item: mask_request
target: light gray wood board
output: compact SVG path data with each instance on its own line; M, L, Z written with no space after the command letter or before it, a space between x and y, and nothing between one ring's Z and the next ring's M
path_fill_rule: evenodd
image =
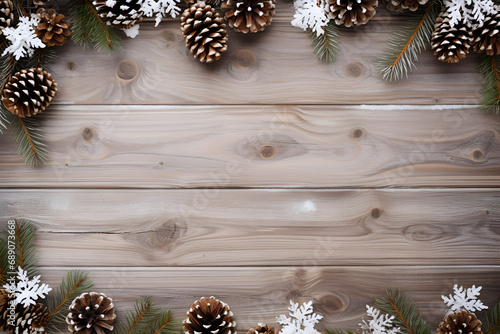
M10 136L0 136L0 187L159 187L165 188L226 187L356 187L431 186L496 187L500 185L500 124L497 117L466 107L392 106L167 106L59 106L41 116L50 157L47 167L34 169L26 166L17 154L17 147Z
M262 321L277 326L275 318L281 314L288 314L289 299L295 302L314 300L315 311L325 317L320 324L319 329L334 327L357 329L360 321L366 311L365 304L373 304L373 299L383 296L385 288L400 288L408 292L422 314L430 323L432 329L436 328L446 313L446 307L440 296L450 294L454 284L469 286L474 284L483 286L480 298L487 305L493 306L500 298L500 286L497 281L500 276L500 266L480 267L421 267L413 266L391 267L302 267L198 268L90 268L89 278L95 283L93 290L105 293L112 297L119 312L132 309L135 300L148 295L153 296L153 301L162 306L172 308L174 317L180 320L184 318L190 304L200 297L214 295L229 304L237 322L237 327L242 333ZM41 272L43 281L55 287L66 273L62 268L44 268Z
M24 218L32 221L40 228L37 238L39 262L45 266L200 266L286 265L385 265L389 264L450 265L500 265L500 192L490 190L316 190L251 191L245 190L48 190L1 190L1 221Z
M405 19L395 16L385 16L361 28L341 30L341 50L335 63L327 64L318 61L311 44L310 34L290 25L293 16L290 3L282 3L277 4L286 12L262 33L245 35L236 33L230 29L228 49L219 62L212 64L201 64L192 57L185 45L178 20L165 22L156 28L150 23L143 23L140 34L134 39L124 39L123 50L111 55L90 50L83 51L79 46L68 45L58 50L58 58L51 67L54 79L59 83L59 89L55 102L66 104L367 104L479 104L482 77L477 73L475 55L470 56L458 64L443 64L428 50L419 55L417 69L405 80L396 83L384 82L377 69L377 57L382 55L387 41L393 32L405 24Z

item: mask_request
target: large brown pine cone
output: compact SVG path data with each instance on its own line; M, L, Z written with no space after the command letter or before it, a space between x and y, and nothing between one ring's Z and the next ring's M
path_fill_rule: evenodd
M392 11L401 12L408 11L408 10L412 11L416 11L419 7L419 6L427 4L430 0L382 0L385 4L388 9Z
M6 331L7 329L6 324L7 326L9 307L9 305L10 301L14 298L11 298L9 293L4 289L0 289L0 331Z
M270 327L266 324L258 324L258 326L254 328L252 328L246 333L249 334L276 334L279 332L277 331L276 331L274 327Z
M7 328L9 332L16 334L32 334L45 331L45 329L49 321L50 315L48 311L47 307L40 303L26 307L25 307L20 303L15 306L15 315L13 320L14 326L10 326L10 319L7 319Z
M181 17L181 27L186 45L195 58L201 62L210 63L219 60L223 52L227 51L227 40L228 40L226 27L220 14L211 7L203 2L198 2L185 10Z
M475 314L464 310L452 313L445 317L438 327L437 334L482 334L481 327L482 324L480 320L478 320Z
M121 29L128 29L141 21L143 17L143 13L141 9L142 0L94 0L93 3L99 16L109 25Z
M41 39L43 43L49 47L56 45L61 46L66 42L67 37L71 35L70 29L69 28L70 24L68 20L64 20L64 14L58 14L53 8L47 11L43 8L40 8L37 12L37 14L40 18L40 22L35 29L37 36Z
M9 27L11 26L14 20L14 11L13 4L12 0L4 0L0 1L0 33L4 28Z
M263 31L266 27L270 25L275 12L275 0L224 0L221 5L221 10L224 14L224 18L228 21L230 27L231 27L236 31L246 33L251 32L253 33Z
M471 47L473 40L473 33L469 27L463 22L459 22L453 27L451 27L449 22L452 16L444 9L438 16L431 39L431 47L438 59L444 62L451 63L455 63L466 57Z
M101 293L89 292L91 293L84 293L75 299L70 306L66 321L70 332L81 334L90 334L92 333L103 334L107 331L111 331L115 328L112 325L116 317L112 299Z
M235 328L236 324L232 319L233 314L227 304L213 297L207 298L203 297L199 300L194 302L187 313L188 318L183 321L183 326L185 334L229 334L236 333Z
M474 32L474 51L481 53L485 53L490 56L496 55L500 54L500 5L496 5L496 14L491 14L486 17L483 22L483 25L477 28Z
M375 9L378 5L378 0L329 0L329 6L331 14L337 25L344 25L347 27L363 25L367 23L374 15L376 11Z
M57 90L57 83L52 79L51 75L40 67L24 69L14 74L5 85L1 100L7 110L20 117L30 117L44 111L50 104Z

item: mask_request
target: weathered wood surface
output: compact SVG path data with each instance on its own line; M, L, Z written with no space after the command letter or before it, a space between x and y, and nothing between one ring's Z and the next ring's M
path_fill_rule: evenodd
M32 220L39 227L38 239L40 265L48 266L227 266L292 265L384 265L388 264L441 265L500 265L500 192L490 190L315 190L259 190L255 191L206 189L202 190L2 190L0 194L5 200L0 204L1 220L5 221L14 217Z
M449 294L455 283L466 285L482 285L481 298L485 304L491 305L500 299L500 286L498 282L500 267L496 266L460 267L449 266L439 267L391 266L367 267L299 267L205 268L106 268L92 268L89 276L95 283L94 289L112 296L117 308L122 315L125 310L132 310L134 301L146 295L151 295L156 303L173 309L173 316L182 320L191 303L202 296L215 295L229 304L235 315L238 329L243 333L261 321L276 325L276 316L287 313L290 298L299 303L315 299L315 310L325 317L319 328L347 328L356 329L366 310L365 304L373 304L373 298L382 297L389 281L392 287L404 289L414 300L419 310L435 329L446 313L446 308L440 296ZM42 279L53 286L57 285L65 274L64 268L43 268Z
M498 187L500 183L500 124L496 116L486 114L474 108L459 107L312 106L59 106L44 115L43 122L50 153L50 161L46 167L34 170L24 165L17 153L12 138L1 135L2 151L0 167L0 187L158 187L167 188L188 187L367 187L428 186Z
M186 47L179 28L179 20L164 22L156 29L152 23L143 23L140 34L137 38L124 40L123 51L111 56L105 53L97 54L90 50L83 52L79 46L66 46L58 52L58 61L52 67L60 88L56 102L69 104L290 104L478 104L481 87L481 78L476 69L477 63L473 54L459 64L452 65L439 62L429 49L420 55L416 71L406 80L395 83L389 83L382 80L377 69L377 57L382 54L387 40L394 31L405 23L400 16L390 16L384 9L364 28L341 30L342 48L337 61L331 64L325 64L318 61L311 45L310 34L290 25L293 15L291 2L278 2L277 16L272 25L262 33L245 35L229 31L229 48L220 61L211 65L201 64L193 58Z

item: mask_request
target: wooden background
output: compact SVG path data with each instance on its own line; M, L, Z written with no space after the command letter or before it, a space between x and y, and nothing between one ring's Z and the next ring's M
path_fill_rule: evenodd
M313 299L316 310L325 317L321 327L356 328L366 304L390 287L406 289L434 327L443 318L445 307L439 295L451 293L453 284L484 285L482 299L488 305L500 300L500 118L478 111L481 81L473 54L457 66L439 63L429 51L419 56L418 69L405 81L390 84L379 79L375 62L389 36L404 20L381 9L367 27L341 31L342 52L334 64L318 63L310 45L309 34L291 27L292 3L278 0L275 22L262 34L247 36L230 33L229 49L220 62L209 66L195 62L184 45L177 19L164 22L157 29L145 22L137 39L124 41L123 51L109 56L66 44L51 70L60 87L55 105L41 116L51 156L46 168L27 168L18 156L11 136L0 136L0 218L3 223L10 219L30 219L38 228L38 256L44 280L57 285L68 268L88 269L96 290L112 295L120 312L133 308L134 299L151 294L155 303L172 308L175 316L181 320L190 303L202 296L215 295L227 302L233 310L241 332L260 322L275 324L275 316L286 313L289 299L299 302Z

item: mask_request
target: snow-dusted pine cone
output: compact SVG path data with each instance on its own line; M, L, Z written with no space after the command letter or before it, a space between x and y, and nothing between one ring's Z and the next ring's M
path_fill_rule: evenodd
M187 313L188 317L183 322L183 327L185 334L230 334L235 333L235 328L236 324L232 319L233 314L227 304L213 297L207 298L203 297L199 300L194 302Z
M367 23L374 15L376 11L376 7L378 6L378 0L329 0L329 4L330 12L337 25L344 25L347 27L363 25Z
M20 117L30 117L44 111L50 104L57 91L57 83L52 79L51 75L40 67L34 67L36 68L24 69L14 74L5 85L1 100L7 110Z
M69 21L64 19L65 16L63 14L59 14L53 9L49 9L47 12L44 8L40 8L37 12L37 14L40 18L40 22L35 29L37 36L41 39L43 43L49 47L56 45L61 46L66 42L67 37L71 35L69 27L70 24Z
M12 0L3 0L1 1L0 2L0 32L5 28L11 26L14 20L14 11L13 4Z
M103 334L108 331L112 331L114 328L112 325L116 317L112 299L101 293L89 292L91 293L84 293L75 299L70 306L66 321L68 325L68 331L79 334L93 334L91 333Z
M481 53L485 53L490 56L496 55L500 54L500 5L496 5L496 13L487 15L483 21L483 25L475 29L474 34L474 51Z
M221 5L221 10L224 14L224 18L228 21L230 27L231 27L236 31L246 33L251 32L253 33L263 31L266 27L270 25L275 12L275 0L224 0Z
M451 15L445 8L438 16L431 39L431 47L438 59L444 62L451 63L455 63L466 57L471 47L473 40L473 33L469 27L463 22L459 22L452 27L450 25Z
M258 326L254 328L252 328L246 333L249 334L276 334L279 332L277 331L276 331L274 327L270 327L266 324L258 324Z
M445 317L438 327L437 334L482 334L481 327L482 324L480 320L478 320L475 314L464 310L452 313Z
M228 40L226 27L220 14L213 8L203 2L198 2L185 10L181 17L181 29L187 47L196 59L205 63L211 63L219 60L223 52L227 51L227 40Z
M401 12L408 11L408 10L412 11L416 11L419 7L419 6L427 4L430 0L382 0L385 4L388 9L392 11Z
M7 325L8 317L9 309L8 311L9 305L9 303L12 299L9 294L5 289L0 289L0 331L6 331L7 329L6 325Z
M16 326L11 326L7 322L7 330L14 334L31 334L44 332L47 325L49 321L50 315L48 311L47 307L40 303L26 307L25 307L20 303L15 306L15 312L13 322Z
M99 16L109 25L121 29L128 29L141 21L143 17L143 13L141 9L142 0L94 0L93 3Z

